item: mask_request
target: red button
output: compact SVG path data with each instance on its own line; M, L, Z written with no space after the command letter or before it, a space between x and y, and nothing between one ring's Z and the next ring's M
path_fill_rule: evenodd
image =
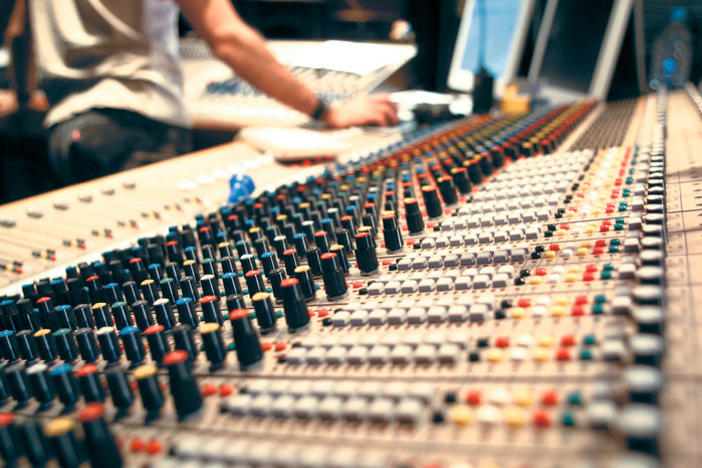
M561 346L567 347L576 345L575 344L575 339L574 335L570 334L566 334L568 335L564 335L561 339Z
M329 311L326 309L318 309L317 314L318 317L326 317L329 315Z
M558 401L558 395L555 390L546 390L542 395L541 400L541 404L545 406L553 406L557 405Z
M571 355L570 351L566 348L561 348L557 351L556 355L556 359L559 361L568 361L571 359Z
M571 315L574 316L582 316L585 314L584 309L583 307L577 305L573 305L571 309Z
M146 447L146 452L152 455L158 454L161 451L162 447L162 443L155 439L152 439L148 444Z
M587 272L596 272L598 268L597 267L595 264L587 264L585 270Z
M284 342L276 342L275 345L275 351L282 351L286 349L286 343Z
M531 305L531 298L520 298L518 301L518 306L521 307L530 307Z
M272 345L270 342L266 341L265 341L261 343L261 349L264 351L268 351L272 349Z
M600 239L596 241L595 244L596 247L605 247L606 245L606 241L604 239Z
M141 439L137 438L136 438L131 441L129 449L132 453L142 452L145 448L145 444Z
M584 282L585 281L593 281L594 279L594 274L592 273L584 273L582 278Z
M599 247L594 247L592 253L595 255L600 255L604 253L603 248Z
M363 285L363 283L361 282L356 282L352 283L352 286L355 288L353 289L358 289L362 287Z
M233 393L233 389L231 385L227 384L221 384L219 387L219 394L221 397L225 397L230 395Z
M537 409L533 415L533 424L538 427L550 427L550 418L549 414L545 410Z
M587 295L578 295L575 300L575 304L579 305L583 305L588 303L588 299Z
M546 269L542 267L538 267L534 269L534 274L538 276L545 276L547 273Z
M386 259L382 261L382 265L384 266L388 266L392 263L391 260L387 259Z
M480 404L481 402L481 391L479 390L470 390L467 395L466 398L466 402L471 405L475 406Z
M558 244L551 244L549 247L550 250L553 251L559 251L560 249L560 248Z
M213 384L207 384L203 386L203 394L204 396L208 396L215 395L217 392L217 387Z
M509 337L497 337L495 342L496 346L500 348L504 348L509 347Z

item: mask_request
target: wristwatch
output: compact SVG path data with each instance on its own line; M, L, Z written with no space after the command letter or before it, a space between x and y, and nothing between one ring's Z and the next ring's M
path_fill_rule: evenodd
M329 106L327 102L322 98L318 96L317 99L317 105L314 110L311 116L314 120L319 121L324 121L328 114L329 110Z

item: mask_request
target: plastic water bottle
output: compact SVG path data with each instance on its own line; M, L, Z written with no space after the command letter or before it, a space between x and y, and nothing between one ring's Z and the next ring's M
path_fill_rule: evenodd
M674 7L670 13L670 23L654 41L649 85L653 91L665 86L669 89L683 87L689 78L692 53L692 45L691 34L685 23L687 16L687 10L682 7Z

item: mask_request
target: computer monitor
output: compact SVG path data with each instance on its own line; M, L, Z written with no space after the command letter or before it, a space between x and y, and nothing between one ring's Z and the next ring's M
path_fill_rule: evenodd
M474 76L480 65L480 53L481 43L484 39L484 67L495 77L495 87L494 94L499 97L518 69L523 47L534 6L534 0L466 0L449 72L448 87L455 90L469 92L473 90ZM485 31L481 31L481 25L485 23ZM479 15L484 14L484 22Z
M554 102L576 99L586 96L602 99L606 98L630 17L634 0L548 0L536 42L534 54L528 75L529 81L539 83L539 96Z

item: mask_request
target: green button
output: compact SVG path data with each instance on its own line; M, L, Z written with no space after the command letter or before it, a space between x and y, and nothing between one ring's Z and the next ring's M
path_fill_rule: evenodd
M625 221L625 219L620 217L615 219L615 223L624 223Z
M573 406L580 406L582 403L582 396L578 391L574 391L569 394L568 399L568 403Z
M245 295L249 294L248 293L248 289L244 289L242 294Z
M575 419L573 414L569 413L564 413L562 418L562 422L563 426L568 427L574 427L575 425Z
M603 294L598 294L594 299L596 303L600 304L606 302L606 296Z
M612 244L609 248L609 252L611 253L615 253L619 252L619 246L613 245Z
M315 286L316 290L320 290L321 288L322 287L318 284L315 284Z
M630 192L626 191L625 190L622 194L622 197L628 197L630 196Z
M620 239L616 238L610 240L610 245L620 245L621 242Z
M627 185L629 185L633 183L633 178L631 177L627 177L626 182Z
M227 351L234 351L235 349L235 344L233 343L231 343L227 345Z
M603 265L603 269L606 271L610 271L614 270L614 266L610 263L606 263L608 264Z
M275 312L277 318L282 318L283 316L283 312L279 310Z
M223 315L223 320L227 320L229 319L229 315L230 314L226 313L224 314Z
M205 321L205 319L204 315L201 315L200 318L201 321Z
M592 354L589 349L582 349L580 353L580 359L583 360L591 360L592 358Z
M592 310L593 315L600 315L604 313L604 310L602 305L600 304L594 304Z
M635 173L635 169L633 168L632 167L629 171L629 174L632 175Z
M619 212L622 212L627 211L628 207L626 206L624 206L620 205L618 209Z
M602 271L601 275L601 279L604 280L608 280L612 278L612 272L610 271Z
M596 343L596 339L595 335L591 334L588 334L583 337L583 344L586 345L595 345Z
M257 317L256 316L255 312L251 312L249 315L249 317L252 321L253 320Z
M266 292L270 293L268 294L272 293L272 288L268 287L267 289L266 287Z
M618 223L614 225L614 230L616 231L620 231L624 229L624 225L620 223Z
M238 276L240 277L244 277L244 273L245 272L241 271L239 273L238 271Z
M200 352L201 351L204 351L205 349L204 343L203 345L202 343L199 347Z

